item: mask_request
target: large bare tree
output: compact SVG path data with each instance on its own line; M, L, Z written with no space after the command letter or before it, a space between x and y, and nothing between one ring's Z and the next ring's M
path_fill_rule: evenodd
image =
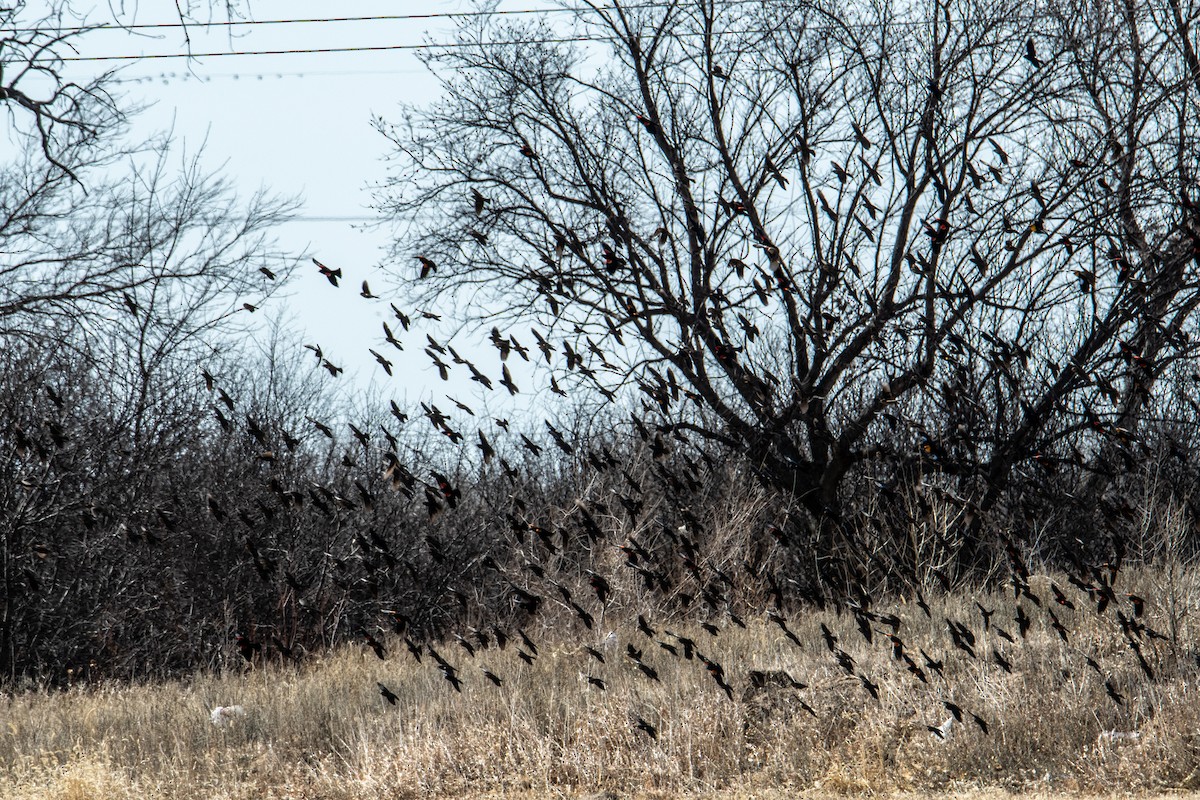
M1200 145L1194 26L1200 7L1177 0L1162 8L1102 0L1035 3L928 0L914 4L679 0L650 3L618 1L573 5L536 23L513 24L508 17L474 19L428 59L444 80L444 97L430 109L407 108L402 124L379 120L398 166L378 197L383 214L397 222L396 275L430 298L469 297L481 311L547 327L573 345L562 365L587 381L636 383L667 422L749 455L767 481L795 495L825 536L837 537L853 504L848 480L871 464L875 475L942 473L953 477L970 541L1014 478L1069 463L1102 477L1117 452L1129 459L1142 421L1152 415L1157 379L1196 350L1198 192L1194 169ZM599 370L597 350L621 367L616 377Z

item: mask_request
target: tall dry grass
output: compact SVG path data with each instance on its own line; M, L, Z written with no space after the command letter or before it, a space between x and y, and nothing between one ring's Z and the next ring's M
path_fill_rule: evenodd
M879 633L869 646L850 615L812 611L795 614L787 623L801 641L799 648L768 620L748 620L744 630L725 621L715 637L695 626L664 628L693 639L706 657L723 665L734 694L731 701L699 661L672 656L612 608L593 634L565 617L528 631L541 648L531 667L517 657L515 643L469 655L453 641L436 646L458 669L464 684L457 694L427 656L418 665L396 640L382 662L367 648L349 647L296 668L272 665L158 685L80 687L57 693L27 692L0 700L0 796L7 798L357 798L430 796L714 793L729 796L959 790L989 787L1023 791L1147 791L1200 788L1200 626L1200 573L1190 569L1148 569L1123 576L1126 589L1147 597L1146 622L1175 640L1147 642L1143 650L1157 675L1146 679L1111 617L1084 606L1054 609L1071 634L1065 645L1049 626L1046 613L1025 602L1034 621L1027 638L1012 644L998 637L995 623L1016 635L1011 593L930 597L931 618L902 597L894 603L906 647L921 664L920 648L946 663L944 680L930 672L924 685L892 658L890 643ZM828 625L862 673L880 686L879 701L835 662L822 639L820 623ZM951 648L944 621L947 616L969 622L978 637L975 660ZM989 722L987 736L968 717L942 741L927 729L947 720L946 699ZM783 669L807 687L750 689L749 671ZM247 714L224 729L210 722L213 707L242 704ZM623 652L631 642L660 674L657 682L646 677ZM983 631L975 601L997 610L990 632ZM375 683L384 682L399 698L394 707L382 699ZM1012 675L995 665L993 646L1012 662ZM658 729L657 741L635 727L639 717ZM1120 706L1106 695L1106 678L1124 697ZM587 643L605 654L602 665L581 649ZM1048 599L1048 577L1039 577L1032 586ZM486 680L483 666L504 678L500 688ZM605 680L607 692L588 685L586 674ZM1086 666L1086 655L1101 664L1103 676ZM659 628L657 640L678 642Z

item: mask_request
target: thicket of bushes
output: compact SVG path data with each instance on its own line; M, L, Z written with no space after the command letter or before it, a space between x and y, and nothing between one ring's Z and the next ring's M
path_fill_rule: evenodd
M903 463L877 460L855 480L835 550L819 551L822 530L788 495L756 479L754 457L702 446L634 402L632 417L618 408L564 435L564 448L529 424L527 435L543 449L536 455L513 433L489 433L497 454L485 460L477 447L430 445L430 428L417 409L404 425L383 409L354 408L276 347L250 367L182 359L142 383L110 363L80 357L80 352L33 341L6 347L0 374L3 612L0 618L0 662L5 680L63 684L71 680L160 676L241 663L242 657L287 659L391 628L416 641L495 626L511 632L539 613L578 619L597 615L595 574L612 586L621 613L698 620L803 604L862 602L904 589L1008 578L1010 542L1028 563L1042 562L1080 574L1080 564L1169 555L1190 560L1200 542L1190 522L1162 542L1156 516L1170 508L1193 520L1194 448L1177 430L1150 430L1114 459L1102 493L1067 453L1029 463L971 553L987 552L986 570L965 571L961 558L972 513L969 476L946 475L914 439ZM353 435L351 424L370 436L365 446ZM313 419L335 431L326 438Z

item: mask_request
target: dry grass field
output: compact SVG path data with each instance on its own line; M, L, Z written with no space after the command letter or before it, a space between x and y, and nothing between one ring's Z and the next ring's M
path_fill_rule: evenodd
M893 604L907 654L944 661L944 678L928 668L924 684L897 659L881 625L868 645L851 614L797 612L787 622L799 645L767 618L747 619L745 630L725 621L715 637L694 624L656 623L653 640L637 630L635 612L609 609L590 634L567 616L526 629L539 648L531 665L520 659L517 640L470 654L453 640L435 646L461 677L461 694L446 680L428 652L418 664L396 639L382 661L367 647L351 646L296 667L271 664L159 685L78 687L62 693L30 691L0 698L0 798L301 798L606 796L821 797L836 795L924 796L949 793L973 797L1186 793L1200 788L1200 573L1159 569L1123 574L1123 590L1146 597L1145 623L1168 637L1142 645L1155 679L1146 678L1113 617L1085 605L1053 608L1070 635L1065 644L1048 622L1049 577L1031 579L1044 607L1022 603L1033 620L1024 641L1017 634L1012 593L929 597L930 617L902 598ZM977 638L975 660L951 646L946 617L968 622ZM679 637L693 639L702 656L723 668L731 699L699 658L685 659ZM823 622L854 662L854 675L839 665L821 632ZM795 688L773 678L755 689L750 671L784 670L805 687ZM945 700L963 708L964 723L951 725L944 740L930 730L951 718ZM227 725L214 725L211 710L235 704L246 710ZM659 678L654 681L626 654L632 644ZM985 632L976 601L996 612ZM385 701L376 682L395 692L395 706ZM879 687L876 701L859 675ZM1121 699L1120 705L1106 691L1107 680ZM677 657L655 641L676 645ZM970 714L987 722L986 735ZM583 649L595 647L604 664ZM484 668L503 680L494 686Z

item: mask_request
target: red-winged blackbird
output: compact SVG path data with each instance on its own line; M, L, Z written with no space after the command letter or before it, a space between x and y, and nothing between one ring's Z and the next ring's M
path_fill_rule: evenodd
M786 189L788 184L786 177L784 177L780 169L768 155L764 163L766 170L776 181L782 189ZM714 64L714 75L717 75L717 68ZM740 272L744 272L745 266L743 265Z
M342 269L331 269L313 257L314 264L318 266L320 273L335 287L339 286L338 282L342 275Z
M589 572L590 577L589 584L596 594L599 601L602 606L607 604L607 601L611 593L611 588L607 580L602 576L594 572Z
M821 622L820 627L822 635L828 648L831 652L835 650L838 640L837 636L833 634L825 624Z
M518 634L527 650L534 656L538 656L538 648L522 629L518 628Z
M991 623L990 622L990 618L994 615L995 611L983 607L977 600L975 604L979 610L982 618L984 631L990 630Z
M871 621L863 614L855 613L854 618L858 625L858 632L863 634L863 638L866 639L866 643L871 644L875 639L875 632L871 627Z
M634 118L652 135L657 135L659 128L651 119L643 115L639 114Z
M1041 67L1043 63L1037 56L1034 42L1032 38L1029 38L1026 43L1024 58L1032 64L1035 69L1037 69Z
M1060 588L1052 583L1050 588L1055 598L1056 603L1063 606L1074 610L1075 606L1065 595Z
M261 644L252 641L244 635L240 633L236 635L236 643L242 656L247 662L251 662L256 654L261 652Z
M461 693L461 681L452 667L442 666L441 670L445 678L453 687L457 692Z
M637 663L638 668L650 679L656 681L660 681L657 671L649 665L639 661Z
M636 728L642 731L652 739L652 740L657 741L658 737L658 731L654 726L640 717L638 717L636 721Z
M851 124L857 143L867 150L871 149L872 143L867 137L861 126L852 120Z
M1017 612L1014 618L1019 627L1019 632L1022 639L1026 638L1026 635L1029 629L1032 620L1027 616L1022 606L1018 605L1017 608Z
M379 687L381 696L391 705L397 705L397 696L387 687L381 683L377 683L378 688Z
M378 658L382 660L386 658L386 650L383 644L369 633L364 634L366 644L372 648Z
M1063 642L1068 642L1068 638L1067 629L1062 624L1052 610L1047 613L1049 613L1052 621L1051 625Z
M907 664L906 670L912 674L923 683L928 683L928 679L922 669L905 653L904 659Z
M387 375L391 376L393 373L392 368L394 363L389 360L373 349L368 348L369 351L374 358L384 370Z

